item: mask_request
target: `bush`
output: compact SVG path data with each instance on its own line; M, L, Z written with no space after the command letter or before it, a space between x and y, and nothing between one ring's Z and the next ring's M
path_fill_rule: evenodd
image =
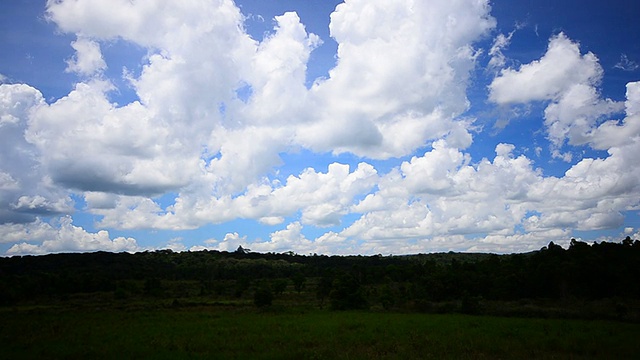
M269 306L272 304L273 296L272 292L270 288L265 286L262 286L256 290L254 294L254 303L256 307L261 308Z
M481 297L475 296L464 295L461 302L460 308L460 312L465 314L476 315L481 313Z
M278 279L274 281L273 280L272 286L273 292L277 295L282 295L286 289L287 285L287 281L284 279Z
M344 274L334 281L333 288L329 296L331 301L331 306L333 310L340 310L363 309L368 308L368 304L359 282L351 274Z

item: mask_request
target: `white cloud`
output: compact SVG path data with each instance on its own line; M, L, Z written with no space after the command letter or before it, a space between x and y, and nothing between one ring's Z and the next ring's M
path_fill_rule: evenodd
M20 188L20 183L12 177L12 175L8 173L2 172L0 172L0 191L17 190Z
M193 248L193 250L202 249L207 249L225 251L235 251L240 245L244 248L250 248L248 241L246 236L241 236L237 233L227 233L222 241L214 239L210 239L205 241L205 246Z
M557 101L550 104L545 111L545 123L548 127L549 136L552 143L557 146L561 146L565 139L568 139L570 145L581 145L592 142L593 134L589 134L601 118L618 112L623 109L623 104L614 102L610 100L601 100L595 88L589 85L581 84L575 84L566 90ZM609 147L606 145L600 149L607 149Z
M175 252L181 252L189 250L186 247L183 242L185 240L181 237L177 237L169 240L169 241L163 248L171 250Z
M521 66L517 70L510 68L502 70L489 86L490 100L499 104L522 103L556 99L575 84L581 84L594 85L599 82L602 76L602 70L595 55L590 52L584 55L580 54L579 45L571 41L563 32L550 39L547 51L541 59Z
M69 213L73 212L73 208L68 198L61 198L54 202L52 202L48 199L40 195L36 195L34 196L21 196L15 204L11 204L14 210L27 213L44 214L50 214Z
M608 129L617 125L617 121L610 121L601 125L602 119L620 113L624 108L624 104L607 99L602 99L597 88L603 76L603 71L596 56L591 52L581 56L579 44L570 40L563 32L550 39L547 51L542 58L521 66L518 70L504 68L489 86L490 100L498 104L528 103L534 101L550 101L545 110L545 122L554 157L562 158L566 161L571 161L571 153L563 153L559 150L567 139L570 145L583 145L588 144L598 149L606 149L622 141L604 133ZM630 133L637 132L633 125L625 127Z
M469 74L475 63L476 53L470 45L483 36L496 22L488 15L489 7L486 1L457 2L445 1L434 1L427 3L397 0L393 1L350 1L339 5L331 16L330 33L338 43L337 65L329 73L329 78L317 82L311 90L317 121L298 130L296 139L303 145L319 151L352 152L358 155L379 158L402 156L432 140L446 136L455 125L455 118L467 109L468 103L465 95Z
M485 237L472 239L466 243L470 246L464 250L471 252L513 253L519 252L535 251L547 246L551 240L557 245L568 247L571 235L570 231L562 229L551 229L542 231L534 231L522 234L504 235L494 234L496 235L489 235Z
M502 51L509 46L512 38L515 32L515 30L506 35L500 33L494 40L493 44L488 53L491 57L487 66L491 69L496 69L503 68L505 65L507 60L505 56Z
M363 152L378 157L404 155L429 140L447 136L451 145L465 147L471 143L467 120L454 122L454 117L466 109L466 81L476 59L470 44L494 25L486 1L455 5L445 1L426 6L399 1L376 4L356 1L341 5L332 16L331 34L340 44L338 64L326 81L319 82L309 93L305 86L306 65L311 51L321 42L317 36L307 33L295 12L276 17L274 33L257 43L242 31L242 16L232 2L158 4L146 1L132 2L49 2L48 17L64 31L77 33L75 69L84 73L103 68L97 41L119 38L148 48L150 53L139 76L128 75L141 101L119 107L107 100L113 85L104 81L81 82L70 95L38 110L26 136L44 155L43 161L54 181L66 187L89 192L118 193L132 197L124 208L94 210L105 215L101 225L139 226L143 221L112 221L113 212L132 215L143 209L157 214L160 210L150 199L135 198L176 190L182 193L168 213L189 207L197 209L195 219L183 219L181 227L193 227L209 221L223 221L239 213L273 223L283 215L253 208L219 214L210 210L228 205L229 194L240 192L280 161L279 153L298 143L316 148L327 128L336 133L326 134L333 139L344 138L343 144L333 144L337 151L362 152L361 142L351 134L385 134L378 145ZM300 200L282 212L291 213L301 208L304 223L335 225L349 206L345 201L303 204ZM360 17L355 25L346 20L364 10L380 20L374 27L369 17ZM237 98L233 90L246 84L251 90L246 103ZM342 126L325 126L339 114L348 114ZM350 116L365 104L375 105L360 115ZM363 30L372 28L380 35L372 37ZM385 54L388 58L369 57L366 53ZM374 123L364 118L382 113ZM368 68L367 82L358 84ZM240 203L247 197L241 196L231 202ZM344 108L338 103L351 98ZM323 114L325 108L337 113ZM212 195L213 203L204 205Z
M59 219L57 224L52 225L38 220L29 224L16 224L0 225L0 233L3 239L9 239L13 242L24 241L15 244L8 249L7 254L12 255L37 254L65 252L83 252L99 250L117 252L125 251L132 252L141 250L135 239L120 237L111 240L108 232L104 230L94 233L90 233L79 227L73 225L71 216L67 216Z
M636 61L630 60L626 54L621 54L620 61L613 67L624 71L633 71L637 70L640 66Z
M551 154L553 159L560 159L565 162L568 163L572 162L573 158L573 153L569 152L562 152L558 149L556 148L552 148Z
M117 196L112 206L106 207L87 209L94 214L104 216L97 224L103 228L136 229L147 229L151 228L162 229L170 228L169 225L165 225L160 222L157 215L163 212L160 206L150 198L138 196ZM189 224L185 224L180 228L192 228ZM92 205L89 201L87 205Z
M89 39L79 37L76 41L70 43L76 52L73 58L69 59L67 62L68 66L66 71L71 72L75 72L81 75L90 76L96 73L104 70L107 66L104 60L98 43Z
M42 95L39 91L29 86L21 84L0 84L0 224L10 222L20 223L34 221L37 215L47 215L71 212L73 204L66 191L57 187L53 184L47 172L42 168L37 149L25 139L24 134L28 129L30 116L36 111L45 105Z
M398 240L427 237L500 231L512 231L526 213L527 190L542 178L537 170L533 169L531 161L523 156L512 157L513 145L501 144L496 147L497 154L492 163L485 159L476 165L470 165L469 156L436 142L432 151L402 164L400 173L392 172L382 178L378 185L379 191L363 200L356 208L368 212L343 232L345 236L373 240L377 239Z
M353 172L349 172L349 166L335 163L330 165L326 174L318 173L309 168L298 177L289 176L285 186L274 190L273 195L273 207L290 207L290 212L294 209L302 209L302 222L321 226L328 225L339 225L341 216L346 214L355 197L368 193L374 186L378 178L375 169L369 164L361 163Z
M286 229L277 231L271 234L269 241L261 242L256 242L250 245L252 250L262 252L277 252L292 251L304 254L309 253L313 248L313 243L302 234L302 226L298 221L287 225Z
M334 163L329 165L326 173L320 173L311 168L306 169L298 176L290 175L283 186L278 182L249 185L243 194L233 197L229 195L218 197L196 193L184 193L177 197L174 204L164 210L153 200L143 197L120 196L116 199L109 199L107 206L97 206L90 210L94 213L105 217L100 221L100 226L127 229L151 228L170 229L182 229L195 228L208 223L221 223L238 218L255 219L267 224L277 224L282 222L284 217L293 215L300 211L302 223L320 226L339 225L342 216L348 213L354 198L366 194L374 187L378 177L377 173L371 165L363 163L351 172L348 165ZM88 205L100 204L103 197L90 194Z
M78 85L73 93L42 111L35 124L45 127L56 125L56 129L46 133L36 127L37 134L58 145L56 159L48 159L49 168L63 172L56 180L79 190L116 192L131 195L146 195L178 190L187 185L199 191L214 188L219 195L241 191L280 161L278 153L288 150L293 132L290 123L301 117L297 109L304 108L306 66L311 50L321 42L316 35L307 34L296 13L287 13L276 18L275 32L260 43L250 38L243 30L243 17L233 1L215 1L158 4L148 1L54 2L48 3L48 15L62 30L94 39L122 39L147 48L149 52L139 76L127 74L140 100L120 107L107 101L110 84L96 81ZM69 144L68 139L56 141L69 133L76 137L70 144L91 142L92 147L81 152L90 163L76 158L79 152ZM250 87L251 95L246 104L237 97L235 91L245 85ZM62 124L60 115L70 113L76 121ZM95 160L98 153L112 155L96 164ZM106 169L113 163L119 164L117 172ZM44 147L43 141L34 137L32 141Z
M640 82L631 82L626 85L627 90L626 95L627 99L624 104L626 116L622 121L612 120L607 121L590 130L585 140L594 148L599 149L608 149L612 147L619 147L637 140L640 135Z
M160 118L154 118L142 104L134 102L122 107L117 107L108 101L105 93L112 88L109 83L102 81L93 81L89 83L79 83L71 93L50 105L40 106L32 115L24 137L40 151L40 161L47 169L54 181L65 187L85 191L101 191L130 194L159 193L185 185L190 177L199 171L199 158L187 156L194 151L198 154L199 147L190 144L186 139L177 138L173 132L175 125L169 125Z
M328 232L313 240L308 239L303 233L303 225L299 222L292 222L284 229L272 232L268 241L259 241L247 242L245 237L240 239L245 242L237 241L237 234L229 239L224 241L221 245L226 243L235 245L238 244L249 248L253 251L264 252L285 252L292 251L296 253L305 255L313 253L324 254L353 254L362 253L363 249L361 248L353 241L333 232Z
M534 168L531 160L522 155L514 157L515 146L508 144L498 144L493 162L485 159L474 165L468 159L468 155L436 143L433 150L402 164L400 172L391 172L380 179L377 192L366 197L353 209L364 213L361 218L345 229L340 235L350 238L362 239L380 249L393 245L412 244L414 240L461 235L470 238L459 245L451 244L454 249L495 249L491 251L515 251L520 240L522 249L540 248L545 242L562 240L552 236L566 235L570 229L591 230L619 227L623 222L622 212L637 208L640 191L637 180L640 176L638 160L632 157L640 143L637 138L623 148L611 148L607 159L584 159L569 169L563 177L544 177L540 170ZM421 245L423 250L434 251L426 239ZM483 239L483 245L472 246L474 239ZM484 239L471 236L478 233L489 233ZM497 240L510 242L508 247ZM521 226L527 233L518 233Z
M457 169L468 164L470 158L464 155L456 149L449 148L444 141L439 141L433 144L433 151L427 152L421 157L413 157L410 162L404 162L401 166L401 170L405 178L404 181L408 191L412 194L432 193L433 194L446 194L452 187L454 181L453 176Z
M251 63L251 70L245 79L251 87L252 93L245 116L253 123L264 124L299 122L304 115L301 112L305 107L307 89L305 85L307 64L311 51L322 43L316 34L307 34L304 26L295 12L288 12L283 15L275 17L276 25L272 34L259 44Z
M101 80L78 84L72 93L40 111L28 136L42 149L53 147L53 154L44 161L54 174L54 180L78 190L115 192L132 195L155 194L178 189L207 175L209 170L202 167L201 157L212 158L233 144L234 139L221 139L219 135L228 133L222 123L228 120L229 125L246 122L243 118L221 111L220 104L229 103L228 111L233 112L234 90L252 70L251 63L257 44L243 30L241 13L232 1L182 2L159 3L152 1L61 1L48 3L48 17L64 31L76 33L80 39L89 38L97 40L121 39L147 48L150 55L142 60L142 71L137 77L128 71L128 76L140 100L120 107L107 101L112 85ZM223 169L212 167L220 179L242 170L249 171L247 178L254 174L248 169ZM62 122L62 115L72 120ZM245 137L251 136L238 130Z
M49 238L53 238L55 235L55 231L50 224L42 221L41 219L37 218L36 220L30 223L8 223L0 224L0 236L1 242L8 243L15 243L20 241L41 242Z
M47 17L59 26L62 31L69 33L75 33L93 38L112 39L119 38L138 43L143 46L148 47L180 49L191 45L174 41L191 35L195 36L221 29L226 29L230 24L234 26L241 23L242 16L239 10L231 0L175 2L165 2L159 3L152 0L141 0L133 2L126 0L100 0L82 1L47 1ZM217 41L223 39L211 39Z

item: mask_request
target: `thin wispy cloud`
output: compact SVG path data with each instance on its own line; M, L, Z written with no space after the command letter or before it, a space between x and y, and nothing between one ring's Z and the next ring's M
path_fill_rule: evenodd
M640 68L640 65L636 62L629 59L626 54L622 54L619 62L615 64L614 68L616 68L625 71L634 71Z

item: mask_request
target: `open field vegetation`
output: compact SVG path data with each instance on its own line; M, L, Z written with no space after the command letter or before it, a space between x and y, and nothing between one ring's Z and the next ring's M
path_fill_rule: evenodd
M2 313L2 326L0 331L3 359L32 358L100 359L157 358L176 359L180 358L269 359L283 358L298 359L416 359L425 358L444 359L569 359L632 359L640 353L640 326L636 324L601 321L507 318L448 314L444 315L399 313L314 311L308 312L284 311L255 311L210 307L195 307L131 311L110 309L70 311L37 310Z
M93 253L0 258L0 358L322 358L439 358L463 358L633 359L640 355L640 242L627 239L621 243L587 244L573 240L568 250L552 244L534 253L506 255L445 253L404 256L335 256L284 254L257 254L241 248L234 252L210 251L175 253L168 250L133 254Z

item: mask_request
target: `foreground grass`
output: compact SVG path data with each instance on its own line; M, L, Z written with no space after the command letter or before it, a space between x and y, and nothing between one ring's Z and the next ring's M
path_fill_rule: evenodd
M203 307L153 310L55 310L51 309L29 310L0 310L0 359L47 359L54 358L77 359L116 359L143 358L166 359L192 358L257 359L401 359L417 358L486 359L592 359L631 359L640 357L640 324L597 321L504 318L472 316L358 312L291 312L240 310Z

